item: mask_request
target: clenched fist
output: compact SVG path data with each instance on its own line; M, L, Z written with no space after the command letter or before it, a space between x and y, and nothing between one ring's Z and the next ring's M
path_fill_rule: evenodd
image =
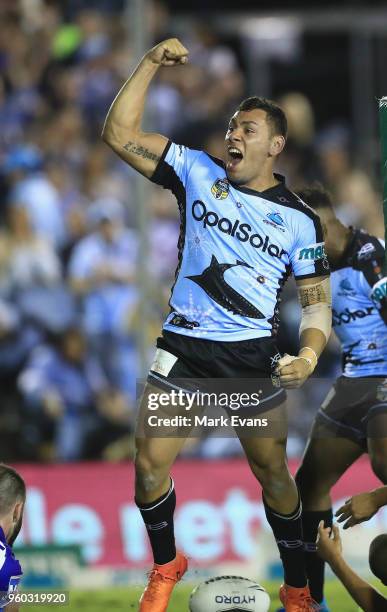
M184 64L188 61L188 51L177 38L171 38L160 43L147 52L145 57L151 61L152 63L164 66L172 66Z

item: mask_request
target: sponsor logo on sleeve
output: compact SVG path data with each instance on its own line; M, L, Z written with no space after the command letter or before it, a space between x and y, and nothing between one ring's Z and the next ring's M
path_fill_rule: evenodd
M297 250L297 259L301 261L311 261L326 260L326 254L324 246L324 243L320 242L322 243L317 243L306 246Z
M380 304L381 302L387 298L387 277L385 277L381 279L373 286L371 293L371 297L372 301L376 304Z

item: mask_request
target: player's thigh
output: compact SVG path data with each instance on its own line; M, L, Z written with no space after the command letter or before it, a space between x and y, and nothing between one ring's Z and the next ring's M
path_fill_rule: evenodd
M385 411L380 413L369 420L367 428L368 437L367 438L368 452L373 470L380 480L385 484L387 484L387 406Z
M307 495L309 491L320 489L330 489L352 464L363 454L364 450L360 444L348 438L342 437L333 437L328 434L324 437L314 435L315 428L314 426L312 433L305 450L301 465L297 473L296 478L297 483L303 495Z

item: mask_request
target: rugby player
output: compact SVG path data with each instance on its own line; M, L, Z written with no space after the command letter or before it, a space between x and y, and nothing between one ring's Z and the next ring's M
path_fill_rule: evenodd
M347 564L342 555L342 548L340 534L338 528L334 525L332 530L321 522L318 529L317 551L320 557L329 564L336 575L362 610L366 612L385 612L387 608L387 599L373 587L356 574ZM387 487L385 486L366 493L362 493L351 498L335 513L340 523L345 522L343 528L347 529L373 517L379 509L387 504ZM381 534L372 541L369 550L369 564L373 574L387 587L387 534Z
M25 484L21 476L12 468L6 465L0 464L0 611L15 612L19 611L19 605L15 603L9 603L9 595L17 591L21 579L22 573L21 567L19 561L15 559L12 549L12 546L20 531L22 523L26 494L26 489Z
M102 138L128 164L155 183L171 190L177 199L181 217L181 233L178 245L179 261L170 302L170 313L166 319L148 380L155 387L174 389L175 378L264 379L259 409L263 415L285 421L285 388L298 387L310 376L329 337L331 324L329 265L325 257L322 230L318 216L286 187L283 177L273 173L274 162L285 146L287 126L285 115L280 108L267 100L255 97L242 102L230 121L225 138L224 161L175 143L160 135L143 132L141 126L148 87L161 66L185 65L189 51L176 39L169 39L149 50L116 97L107 115ZM175 547L173 520L176 498L170 469L185 439L143 436L137 439L135 499L146 525L155 561L149 582L140 600L140 612L165 612L173 587L186 571L187 560ZM262 486L266 515L277 541L284 569L285 582L279 593L287 612L314 610L305 574L300 500L296 485L288 470L286 458L286 435L271 438L258 437L242 437L241 442L253 473ZM303 312L300 328L300 351L297 356L279 355L274 338L278 322L278 302L281 289L292 269L296 278ZM281 387L273 386L271 376L274 372Z
M364 453L368 453L373 471L383 483L387 483L387 329L387 305L385 300L374 303L371 298L372 288L380 282L384 250L383 244L379 239L364 232L342 224L335 215L329 194L321 187L317 186L300 192L300 198L307 198L308 204L318 213L324 229L326 249L331 269L333 328L341 344L343 361L343 375L337 379L318 412L301 466L296 477L303 503L303 522L308 580L313 598L321 604L322 610L329 610L323 598L324 563L316 554L315 542L320 521L324 521L326 528L332 527L332 509L330 490L346 470Z

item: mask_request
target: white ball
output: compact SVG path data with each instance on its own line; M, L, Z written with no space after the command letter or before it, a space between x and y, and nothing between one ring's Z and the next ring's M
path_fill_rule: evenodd
M191 594L189 602L189 608L190 612L268 612L270 605L270 597L263 587L253 581L246 578L233 576L221 576L205 581L195 588Z

